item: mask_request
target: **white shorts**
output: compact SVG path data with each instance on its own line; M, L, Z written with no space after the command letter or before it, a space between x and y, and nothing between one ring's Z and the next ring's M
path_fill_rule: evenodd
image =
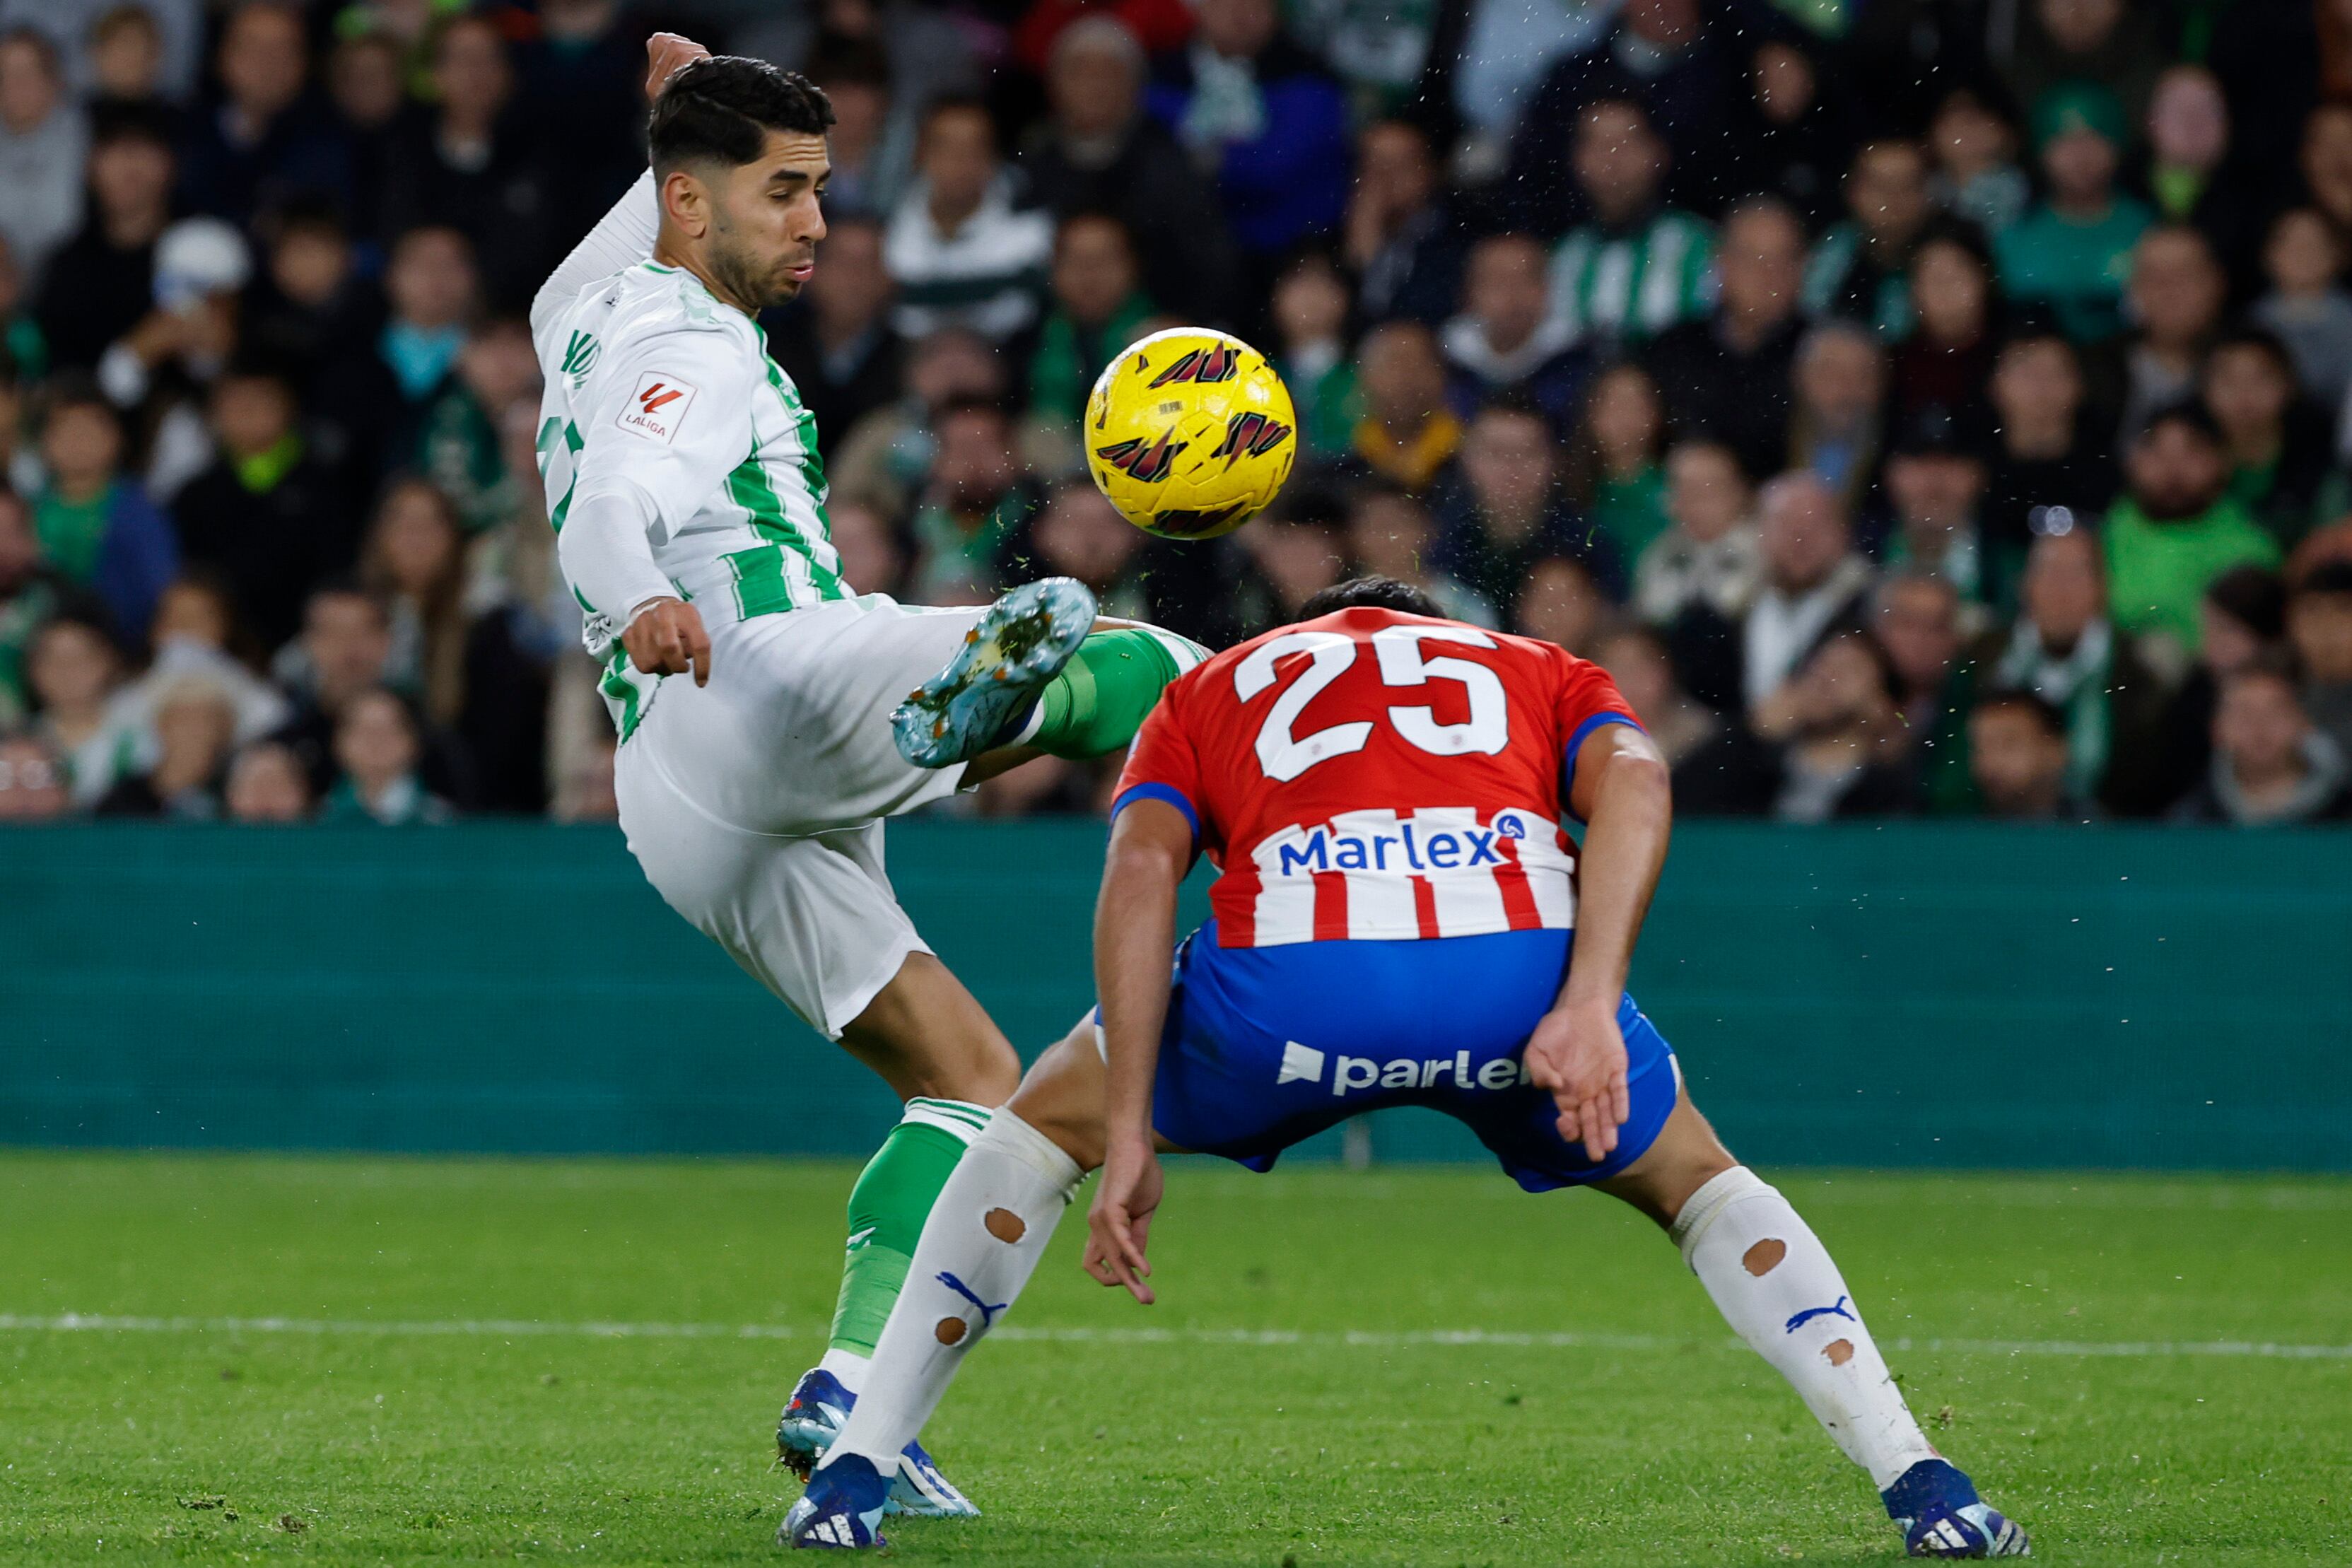
M884 868L882 819L954 793L963 768L916 769L897 753L887 717L913 689L947 664L985 606L937 610L903 606L877 595L713 627L710 684L698 689L688 676L664 678L614 766L620 818L630 849L663 899L821 1033L837 1038L913 952L929 951L898 904Z

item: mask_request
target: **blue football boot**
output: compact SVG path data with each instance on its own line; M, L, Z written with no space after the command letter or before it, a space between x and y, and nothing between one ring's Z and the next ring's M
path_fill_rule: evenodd
M845 1549L880 1548L887 1544L878 1527L887 1510L891 1483L865 1457L850 1454L813 1475L803 1497L794 1503L778 1529L778 1544L796 1549Z
M2023 1529L1982 1502L1967 1475L1940 1458L1916 1462L1882 1494L1888 1514L1905 1532L1906 1556L1975 1559L2030 1556L2030 1541Z
M835 1375L819 1368L806 1373L794 1389L781 1416L777 1435L779 1461L805 1481L840 1433L857 1398ZM909 1442L901 1454L898 1473L891 1479L886 1511L920 1517L977 1517L980 1511L940 1471L919 1442Z
M1093 594L1076 580L1057 576L1025 584L1002 596L983 613L948 667L908 696L890 716L894 740L900 755L916 766L935 769L968 760L1009 742L1013 728L1092 630L1097 610Z

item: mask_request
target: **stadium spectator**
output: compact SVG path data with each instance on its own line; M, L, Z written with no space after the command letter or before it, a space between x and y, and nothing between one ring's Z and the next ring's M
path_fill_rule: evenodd
M1985 467L1948 411L1931 406L1914 418L1895 442L1885 462L1882 479L1892 526L1879 553L1887 565L1915 567L1942 579L1969 602L2004 602L2013 596L2013 582L2021 560L1990 558L1980 511L1986 486Z
M2144 787L2133 795L2134 805L2154 813L2176 805L2207 775L2211 753L2211 733L2222 688L2239 672L2263 661L2278 659L2284 631L2285 592L2278 574L2262 566L2243 563L2222 572L2206 584L2196 606L2201 641L2184 676L2176 676L2159 725L2158 747ZM2168 640L2147 644L2159 658L2178 647Z
M826 140L832 170L825 198L828 226L837 229L844 217L884 220L898 204L913 176L915 116L893 101L887 53L869 42L839 40L808 62L807 72L831 102L836 120Z
M1466 414L1491 398L1509 392L1536 404L1558 429L1568 426L1588 372L1590 354L1577 347L1568 323L1549 313L1545 252L1539 241L1528 235L1505 234L1487 237L1472 247L1465 264L1462 312L1445 324L1441 341L1453 387L1452 400L1457 413Z
M1906 279L1907 308L1916 325L1894 350L1891 370L1893 413L1898 421L1917 417L1932 408L1945 410L1960 421L1969 440L1979 442L1991 420L1984 392L1997 350L1994 316L1995 293L1989 258L1976 236L1954 225L1931 227L1914 246Z
M1420 322L1400 319L1378 326L1366 335L1359 353L1359 389L1363 411L1352 436L1352 453L1374 472L1417 494L1425 492L1463 441L1463 425L1446 405L1444 369L1433 332Z
M95 0L104 7L87 26L88 47L80 62L88 79L75 83L85 89L94 108L136 105L163 108L167 98L184 98L187 79L167 84L167 74L180 62L174 58L184 52L186 68L192 72L201 8L188 0L123 4ZM167 37L162 16L169 16L185 50L177 50ZM62 8L68 15L78 8L69 5Z
M2033 102L2034 144L2048 194L2028 215L2000 233L1995 246L2003 290L2012 300L2047 306L2055 312L2065 332L2080 344L2110 337L2119 325L2121 263L2154 216L2143 203L2117 191L2115 184L2126 118L2114 94L2094 80L2053 87Z
M1721 714L1693 699L1680 688L1667 645L1654 629L1634 623L1620 623L1601 635L1592 658L1608 673L1672 768L1677 770L1675 794L1685 795L1682 765L1729 731Z
M2345 755L2326 733L2314 726L2305 710L2293 675L2281 661L2266 658L2253 661L2224 679L2211 725L2212 759L2204 778L2174 812L2177 819L2252 826L2341 820L2352 812Z
M1045 81L1052 116L1021 153L1020 166L1034 196L1059 217L1083 211L1108 212L1126 224L1142 262L1145 292L1169 308L1196 320L1220 320L1234 309L1237 289L1236 257L1212 191L1167 128L1143 110L1146 54L1122 16L1096 11L1070 21L1054 37ZM1190 10L1179 0L1162 0L1163 6L1183 17L1176 40L1190 31Z
M859 593L883 593L896 596L901 592L908 563L908 548L886 518L871 505L861 501L835 501L828 507L832 542L839 557L843 581Z
M1665 413L1655 383L1638 364L1623 362L1595 379L1570 445L1566 479L1570 499L1583 516L1591 554L1608 563L1612 587L1622 585L1618 563L1634 561L1669 525L1664 504L1665 481L1662 459L1668 438Z
M26 823L51 821L65 817L72 809L64 766L56 748L35 733L0 733L0 822Z
M1942 93L1928 126L1927 142L1936 167L1929 183L1930 198L1942 209L1989 237L1997 237L2024 215L2032 195L2032 182L2018 162L2015 128L1978 88L1960 86Z
M941 411L951 403L971 398L1001 399L1006 393L1003 369L985 341L966 328L943 328L910 346L904 392L894 403L871 412L848 431L835 434L827 455L834 500L870 503L888 518L904 519L927 483L937 449L936 429Z
M1276 277L1270 299L1277 348L1273 361L1293 396L1304 453L1327 462L1349 452L1360 411L1356 366L1348 355L1343 335L1350 306L1347 282L1328 252L1306 249Z
M88 170L89 205L80 230L62 246L39 290L35 309L51 364L63 369L93 370L109 346L131 331L152 306L154 248L169 223L173 160L166 130L153 115L126 109L103 113L95 119Z
M417 416L410 447L392 453L387 466L426 475L448 497L469 535L491 528L511 510L512 468L505 454L504 429L509 412L523 407L535 412L541 385L539 365L525 321L516 317L498 317L476 321L467 331L456 363L456 374L445 382Z
M487 15L459 14L440 26L431 46L432 110L410 120L394 133L377 229L395 236L421 227L449 227L466 236L478 261L485 297L494 310L520 310L569 247L561 236L550 236L543 221L563 171L546 161L534 142L527 116L514 101L514 75L498 22Z
M2263 270L2271 288L2251 307L2252 319L2276 335L2291 353L2303 391L2325 407L2339 407L2352 384L2352 296L2338 282L2347 260L2345 242L2316 210L2301 206L2280 215L2273 223L2263 254Z
M404 47L388 29L372 28L340 37L327 62L330 108L351 156L352 173L348 192L341 201L315 195L308 200L339 215L356 235L372 243L387 239L380 226L384 195L396 149L406 128L411 107L405 94L410 68Z
M1412 585L1426 593L1447 617L1490 628L1501 625L1497 605L1438 566L1438 528L1427 506L1391 483L1372 479L1358 487L1348 508L1348 542L1351 565L1360 573L1381 576Z
M1856 633L1838 631L1808 651L1787 679L1757 707L1751 724L1758 736L1778 752L1769 795L1739 805L1764 811L1784 822L1818 822L1835 818L1908 814L1916 807L1915 787L1906 764L1906 742L1887 667L1871 640Z
M2137 330L2121 346L2121 405L2118 431L2126 438L2141 427L2155 410L2195 394L2197 371L2220 324L2227 289L2226 278L2204 237L2186 226L2161 225L2145 231L2133 249L2127 299Z
M1794 29L1782 29L1757 39L1748 57L1747 93L1733 112L1733 124L1721 153L1730 163L1720 183L1717 205L1744 197L1765 196L1788 204L1810 227L1820 228L1839 205L1839 186L1854 141L1848 99L1832 72L1827 77L1811 46Z
M99 816L152 817L202 821L216 819L221 814L224 776L237 731L236 699L222 683L192 670L174 677L155 694L152 722L153 758L144 768L125 773L93 806Z
M127 711L142 723L151 723L162 693L182 676L196 676L226 691L235 707L236 738L241 743L273 732L286 721L291 708L282 692L255 673L240 654L249 648L250 639L238 625L226 587L201 569L183 575L166 589L159 603L149 637L152 653L144 672L123 687L122 700Z
M2163 56L2158 15L2118 0L2035 0L2020 7L2015 41L2004 66L2005 82L2018 102L2032 104L2064 83L2104 81L2118 98L2117 115L2136 124L2142 120Z
M1034 544L1040 569L1077 579L1094 592L1104 615L1148 620L1150 613L1141 572L1137 571L1147 536L1126 521L1088 479L1075 477L1054 486L1034 525Z
M1706 434L1729 446L1752 479L1778 472L1788 458L1789 384L1802 331L1798 308L1805 235L1792 210L1775 199L1743 202L1724 218L1716 258L1719 297L1708 315L1671 328L1649 345L1643 357L1680 428Z
M1576 552L1591 539L1565 495L1558 449L1539 412L1526 405L1503 402L1491 405L1476 416L1465 437L1458 462L1429 499L1442 528L1433 563L1503 612L1516 602L1535 562Z
M354 188L352 152L332 117L309 97L309 63L302 12L284 0L242 0L227 15L215 57L219 92L193 116L179 170L181 200L192 210L222 216L243 226L268 205L309 195L347 199Z
M344 224L330 205L312 203L282 208L270 216L263 266L239 302L241 359L275 367L305 393L352 342L379 328L381 310L370 284L360 276L358 254Z
M1406 315L1435 327L1447 318L1460 290L1464 254L1459 228L1444 197L1438 160L1426 128L1407 119L1378 119L1364 128L1357 139L1357 176L1344 220L1344 256L1357 278L1358 305L1370 321Z
M1244 251L1264 262L1307 238L1336 233L1347 203L1349 142L1345 93L1319 65L1282 34L1276 0L1197 0L1198 26L1187 49L1162 57L1162 78L1150 89L1146 100L1202 169L1212 174L1230 233Z
M1929 571L1915 567L1888 572L1874 586L1870 605L1869 633L1883 653L1898 716L1908 737L1909 759L1920 805L1937 814L1958 815L1972 806L1968 754L1968 713L1975 685L1973 665L1963 657L1966 644L1961 599L1952 582Z
M341 487L315 457L298 428L295 393L281 377L266 370L238 366L223 374L212 390L209 414L217 457L180 491L173 509L187 561L216 574L228 594L237 620L272 651L294 635L311 589L353 564L358 533Z
M1879 461L1887 379L1885 357L1875 336L1856 323L1832 318L1809 328L1800 344L1792 374L1788 456L1789 466L1810 471L1839 495L1849 512L1861 504Z
M935 102L924 116L917 153L918 181L901 200L887 226L884 261L900 287L893 316L900 332L918 338L946 325L964 325L999 344L1031 325L1036 317L1053 247L1053 223L1045 214L1014 208L1012 181L999 161L995 128L984 105L973 100L953 99Z
M937 455L912 525L919 551L910 588L923 603L984 603L993 596L1014 552L1026 547L1026 526L1040 500L1035 481L1024 478L1014 447L1013 423L1002 405L989 399L969 398L949 404L936 417Z
M1083 416L1088 393L1104 366L1143 333L1155 308L1139 290L1139 270L1129 236L1117 219L1104 215L1077 215L1064 220L1055 235L1051 279L1051 308L1029 350L1029 416L1042 424L1075 428Z
M104 605L123 637L143 640L158 596L177 570L179 549L170 524L136 479L124 474L125 432L114 407L88 385L61 384L50 401L41 426L40 452L47 477L45 487L32 498L34 524L45 559L65 580L93 594Z
M2084 409L2085 388L2075 349L2054 326L2028 323L2006 340L1994 363L1989 390L1994 422L1984 516L1986 545L1999 556L2017 556L2038 534L2088 524L2105 509L2116 489L2114 467Z
M2126 467L2127 491L2106 513L2105 527L2112 611L2118 627L2129 634L2171 639L2185 653L2194 654L2201 642L2198 608L2200 595L2219 573L2242 563L2274 566L2281 553L2275 542L2227 492L2227 460L2220 429L2200 405L2179 404L2156 413L2130 447Z
M0 234L28 274L40 275L48 259L79 226L89 129L86 111L68 92L57 47L47 36L26 26L0 33Z
M1297 619L1299 611L1314 595L1343 580L1347 572L1344 517L1334 499L1310 490L1287 496L1237 535L1242 551L1254 570L1246 583L1232 640L1238 641Z
M2264 195L2260 171L2231 166L2231 114L2217 79L2202 65L2184 63L2169 67L2157 79L2146 111L2144 159L2132 183L2163 222L2191 226L2206 237L2234 284L2242 289L2252 282L2262 237L2258 204Z
M274 663L279 680L295 697L295 715L274 738L287 745L305 767L314 798L324 795L339 776L334 738L341 714L358 694L380 689L392 652L391 617L384 604L348 581L331 583L311 595L306 605L302 634ZM463 775L465 764L446 737L427 736L426 775L445 782Z
M546 222L551 235L583 236L645 169L645 38L633 16L614 0L539 0L537 36L518 45L514 56L521 101L530 105L541 143L562 160L567 176L556 185Z
M0 734L23 721L31 700L25 668L26 654L36 633L62 603L64 586L44 563L28 504L15 492L0 487Z
M2030 691L2000 689L1978 699L1966 718L1969 777L1986 815L2008 820L2027 821L2080 820L2089 814L2086 806L2069 793L2069 752L2064 718L2048 700Z
M379 333L352 344L320 378L315 391L316 413L338 465L356 489L366 490L415 447L426 414L454 381L478 300L478 279L469 244L461 233L445 226L411 229L394 240L383 279L390 312Z
M468 576L465 533L451 499L427 480L412 477L391 485L379 505L360 564L361 585L390 608L391 646L381 674L383 685L407 695L434 731L455 737L471 763L474 804L499 811L534 811L544 805L543 750L549 681L541 667L525 652L505 604L486 602Z
M427 790L418 771L422 757L417 721L406 704L394 693L378 687L354 693L340 712L333 731L333 753L341 775L322 802L321 818L327 822L366 823L396 826L446 823L455 814L449 803Z
M1601 99L1586 106L1576 121L1570 162L1588 216L1562 238L1550 262L1553 310L1580 342L1590 340L1599 346L1640 342L1706 311L1706 285L1714 239L1704 221L1664 203L1668 150L1639 103L1626 99Z
M2304 706L2315 725L2333 740L2341 754L2352 760L2352 563L2335 562L2316 567L2294 588L2287 602L2286 632L2302 673Z
M312 814L309 778L298 758L288 747L272 741L242 747L230 764L223 794L226 815L234 821L248 824L285 824L307 821Z
M1518 594L1510 610L1510 629L1520 635L1549 641L1581 658L1590 658L1596 652L1600 636L1606 627L1612 602L1585 561L1569 555L1549 555L1537 560L1524 571Z
M2222 434L2231 465L2228 490L2284 548L2292 548L2315 520L2332 462L2330 416L2301 395L2291 358L2282 342L2259 328L2242 328L2220 337L2208 353L2200 375L2200 397Z
M2066 795L2078 803L2097 800L2113 812L2150 815L2167 803L2155 781L2155 750L2170 692L2165 681L2140 657L2132 639L2119 637L2107 616L2105 562L2099 541L2086 524L2035 538L2021 580L2019 616L2006 633L1990 639L1979 658L1990 685L1998 689L2031 691L2062 715L2067 750Z
M830 216L822 260L797 302L772 315L768 333L771 352L816 420L821 447L832 449L864 416L896 400L905 377L907 345L889 319L895 283L883 263L882 228L872 217Z
M1666 455L1664 508L1670 525L1640 554L1633 577L1632 606L1642 618L1654 626L1668 626L1696 609L1730 622L1743 616L1761 582L1761 565L1756 529L1748 515L1752 492L1731 448L1704 437L1679 441Z
M1930 163L1924 147L1909 140L1884 139L1864 143L1855 154L1843 188L1849 218L1825 231L1808 259L1803 293L1804 309L1812 316L1837 314L1862 321L1890 340L1901 340L1914 326L1910 274L1914 251L1934 212L1929 192Z
M74 807L81 811L91 808L135 764L137 734L116 699L122 679L122 658L115 642L100 622L66 614L48 620L35 636L26 654L26 672L36 707L32 731L58 758Z
M1753 710L1781 688L1807 656L1834 631L1860 627L1864 604L1873 575L1869 563L1853 552L1850 520L1839 495L1816 475L1797 469L1769 481L1759 492L1759 537L1764 582L1742 620L1732 653L1739 675L1727 684L1745 709Z

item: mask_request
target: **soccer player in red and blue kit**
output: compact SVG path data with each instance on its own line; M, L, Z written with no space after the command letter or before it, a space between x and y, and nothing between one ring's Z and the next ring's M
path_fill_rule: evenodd
M2029 1543L1920 1433L1826 1249L1780 1194L1730 1157L1685 1092L1672 1050L1622 989L1634 940L1664 859L1671 816L1664 763L1605 673L1553 645L1446 622L1416 589L1370 577L1318 595L1302 620L1211 658L1172 683L1141 730L1120 783L1095 933L1098 1011L1041 1058L967 1153L935 1205L856 1409L780 1533L798 1547L876 1545L896 1456L918 1435L965 1354L1016 1300L1085 1172L1100 1167L1085 1267L1150 1304L1146 1240L1162 1194L1159 1151L1213 1152L1265 1171L1284 1149L1364 1110L1427 1105L1467 1123L1524 1189L1591 1185L1630 1203L1664 1226L1731 1326L1791 1383L1844 1454L1869 1471L1912 1556L2024 1556ZM1201 852L1218 866L1210 920L1178 946L1173 927L1178 888ZM1560 826L1564 813L1585 824L1580 847Z

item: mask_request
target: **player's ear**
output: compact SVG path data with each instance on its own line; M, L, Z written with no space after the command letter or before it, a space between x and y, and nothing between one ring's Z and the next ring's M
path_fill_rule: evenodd
M681 168L673 170L662 179L660 188L661 205L665 218L690 237L700 238L707 233L710 223L710 195L704 182L690 170Z

